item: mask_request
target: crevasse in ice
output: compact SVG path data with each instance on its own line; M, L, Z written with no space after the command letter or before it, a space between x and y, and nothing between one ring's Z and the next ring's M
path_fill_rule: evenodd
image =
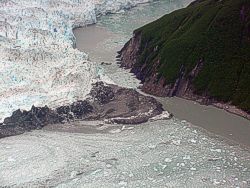
M144 3L151 0L34 0L0 0L0 107L0 123L3 118L10 115L15 109L29 109L33 104L39 106L48 105L51 107L64 103L68 103L78 99L83 98L89 93L92 83L97 79L98 73L94 63L89 62L87 55L73 48L75 43L75 38L72 31L73 28L90 24L95 23L97 16L108 13L114 13L124 9L132 7L139 3Z

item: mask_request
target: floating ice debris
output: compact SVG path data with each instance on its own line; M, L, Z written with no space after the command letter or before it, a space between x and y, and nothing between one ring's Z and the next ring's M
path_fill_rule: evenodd
M215 185L219 185L220 183L221 182L216 179L213 179L213 184Z
M172 159L168 158L164 158L166 159L164 161L168 163L172 162Z
M192 143L197 143L197 140L193 139L188 140Z
M241 171L245 172L249 169L245 168Z
M134 129L134 127L128 127L125 129L130 130Z
M155 178L149 177L147 177L148 180L153 181L154 179Z
M76 177L77 173L77 171L72 171L70 177L71 178L72 178Z
M130 178L134 177L134 175L135 174L131 173L129 175Z
M215 152L221 153L223 151L220 149L210 149L210 151Z
M98 173L102 172L102 169L98 169L94 171L90 174L92 175L96 175Z
M157 146L153 144L149 144L148 147L148 148L153 149L157 148L155 147Z
M131 130L135 128L130 126L131 127L126 127L125 125L123 126L122 126L121 130Z
M172 116L173 115L166 111L163 111L162 114L156 116L149 119L149 121L154 121L161 120L170 119Z
M192 132L196 134L197 134L197 130L193 130Z
M121 129L115 129L108 131L113 134L120 133L121 131Z
M113 166L110 164L106 164L107 169L108 168L111 168Z
M8 159L8 162L15 162L16 160L12 157L8 157L7 161Z
M175 145L180 145L181 141L182 140L172 140L172 143Z
M118 184L121 186L127 186L127 182L124 181L120 181Z
M167 166L166 164L165 164L159 163L159 167L160 166L163 171Z
M185 160L190 160L191 159L190 155L186 155L182 158Z

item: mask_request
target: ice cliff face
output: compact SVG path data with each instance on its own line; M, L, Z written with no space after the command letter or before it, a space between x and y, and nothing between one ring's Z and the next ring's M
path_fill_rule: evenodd
M19 108L24 109L29 109L34 104L38 106L48 105L52 107L71 102L75 100L84 98L89 92L91 88L91 84L97 79L98 75L95 64L87 61L87 54L81 52L73 48L75 40L72 30L73 28L90 24L95 23L97 16L108 13L114 13L134 6L139 3L144 3L151 0L34 0L0 0L0 107L0 122L7 116L11 115L13 111Z
M93 0L95 4L96 9L95 7L96 14L97 16L109 13L114 13L128 9L137 5L138 4L146 3L148 2L152 2L155 0Z

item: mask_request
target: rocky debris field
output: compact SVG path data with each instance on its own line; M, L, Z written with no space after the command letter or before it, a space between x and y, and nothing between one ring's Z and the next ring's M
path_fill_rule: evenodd
M77 120L102 120L107 123L130 124L136 124L143 123L156 116L162 114L163 110L162 105L152 97L142 95L133 89L123 88L113 85L106 85L102 82L98 82L94 84L89 96L86 100L75 102L69 105L59 107L55 109L51 109L47 106L43 107L37 107L33 106L30 111L21 111L20 109L14 112L11 117L5 118L4 122L0 126L0 138L19 134L36 129L40 129L45 126L51 124L66 123L73 122Z

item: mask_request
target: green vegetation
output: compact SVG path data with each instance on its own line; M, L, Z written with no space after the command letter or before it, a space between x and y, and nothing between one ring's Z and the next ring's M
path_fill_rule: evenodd
M179 76L181 67L184 67L186 77L200 60L204 60L203 68L193 82L195 93L200 94L205 93L215 99L226 102L230 101L235 105L249 112L250 112L250 0L198 0L184 9L178 10L159 19L135 31L136 34L142 33L142 41L140 51L140 57L137 66L147 63L150 68L156 60L160 60L160 66L158 66L158 71L166 80L168 84L173 84Z

